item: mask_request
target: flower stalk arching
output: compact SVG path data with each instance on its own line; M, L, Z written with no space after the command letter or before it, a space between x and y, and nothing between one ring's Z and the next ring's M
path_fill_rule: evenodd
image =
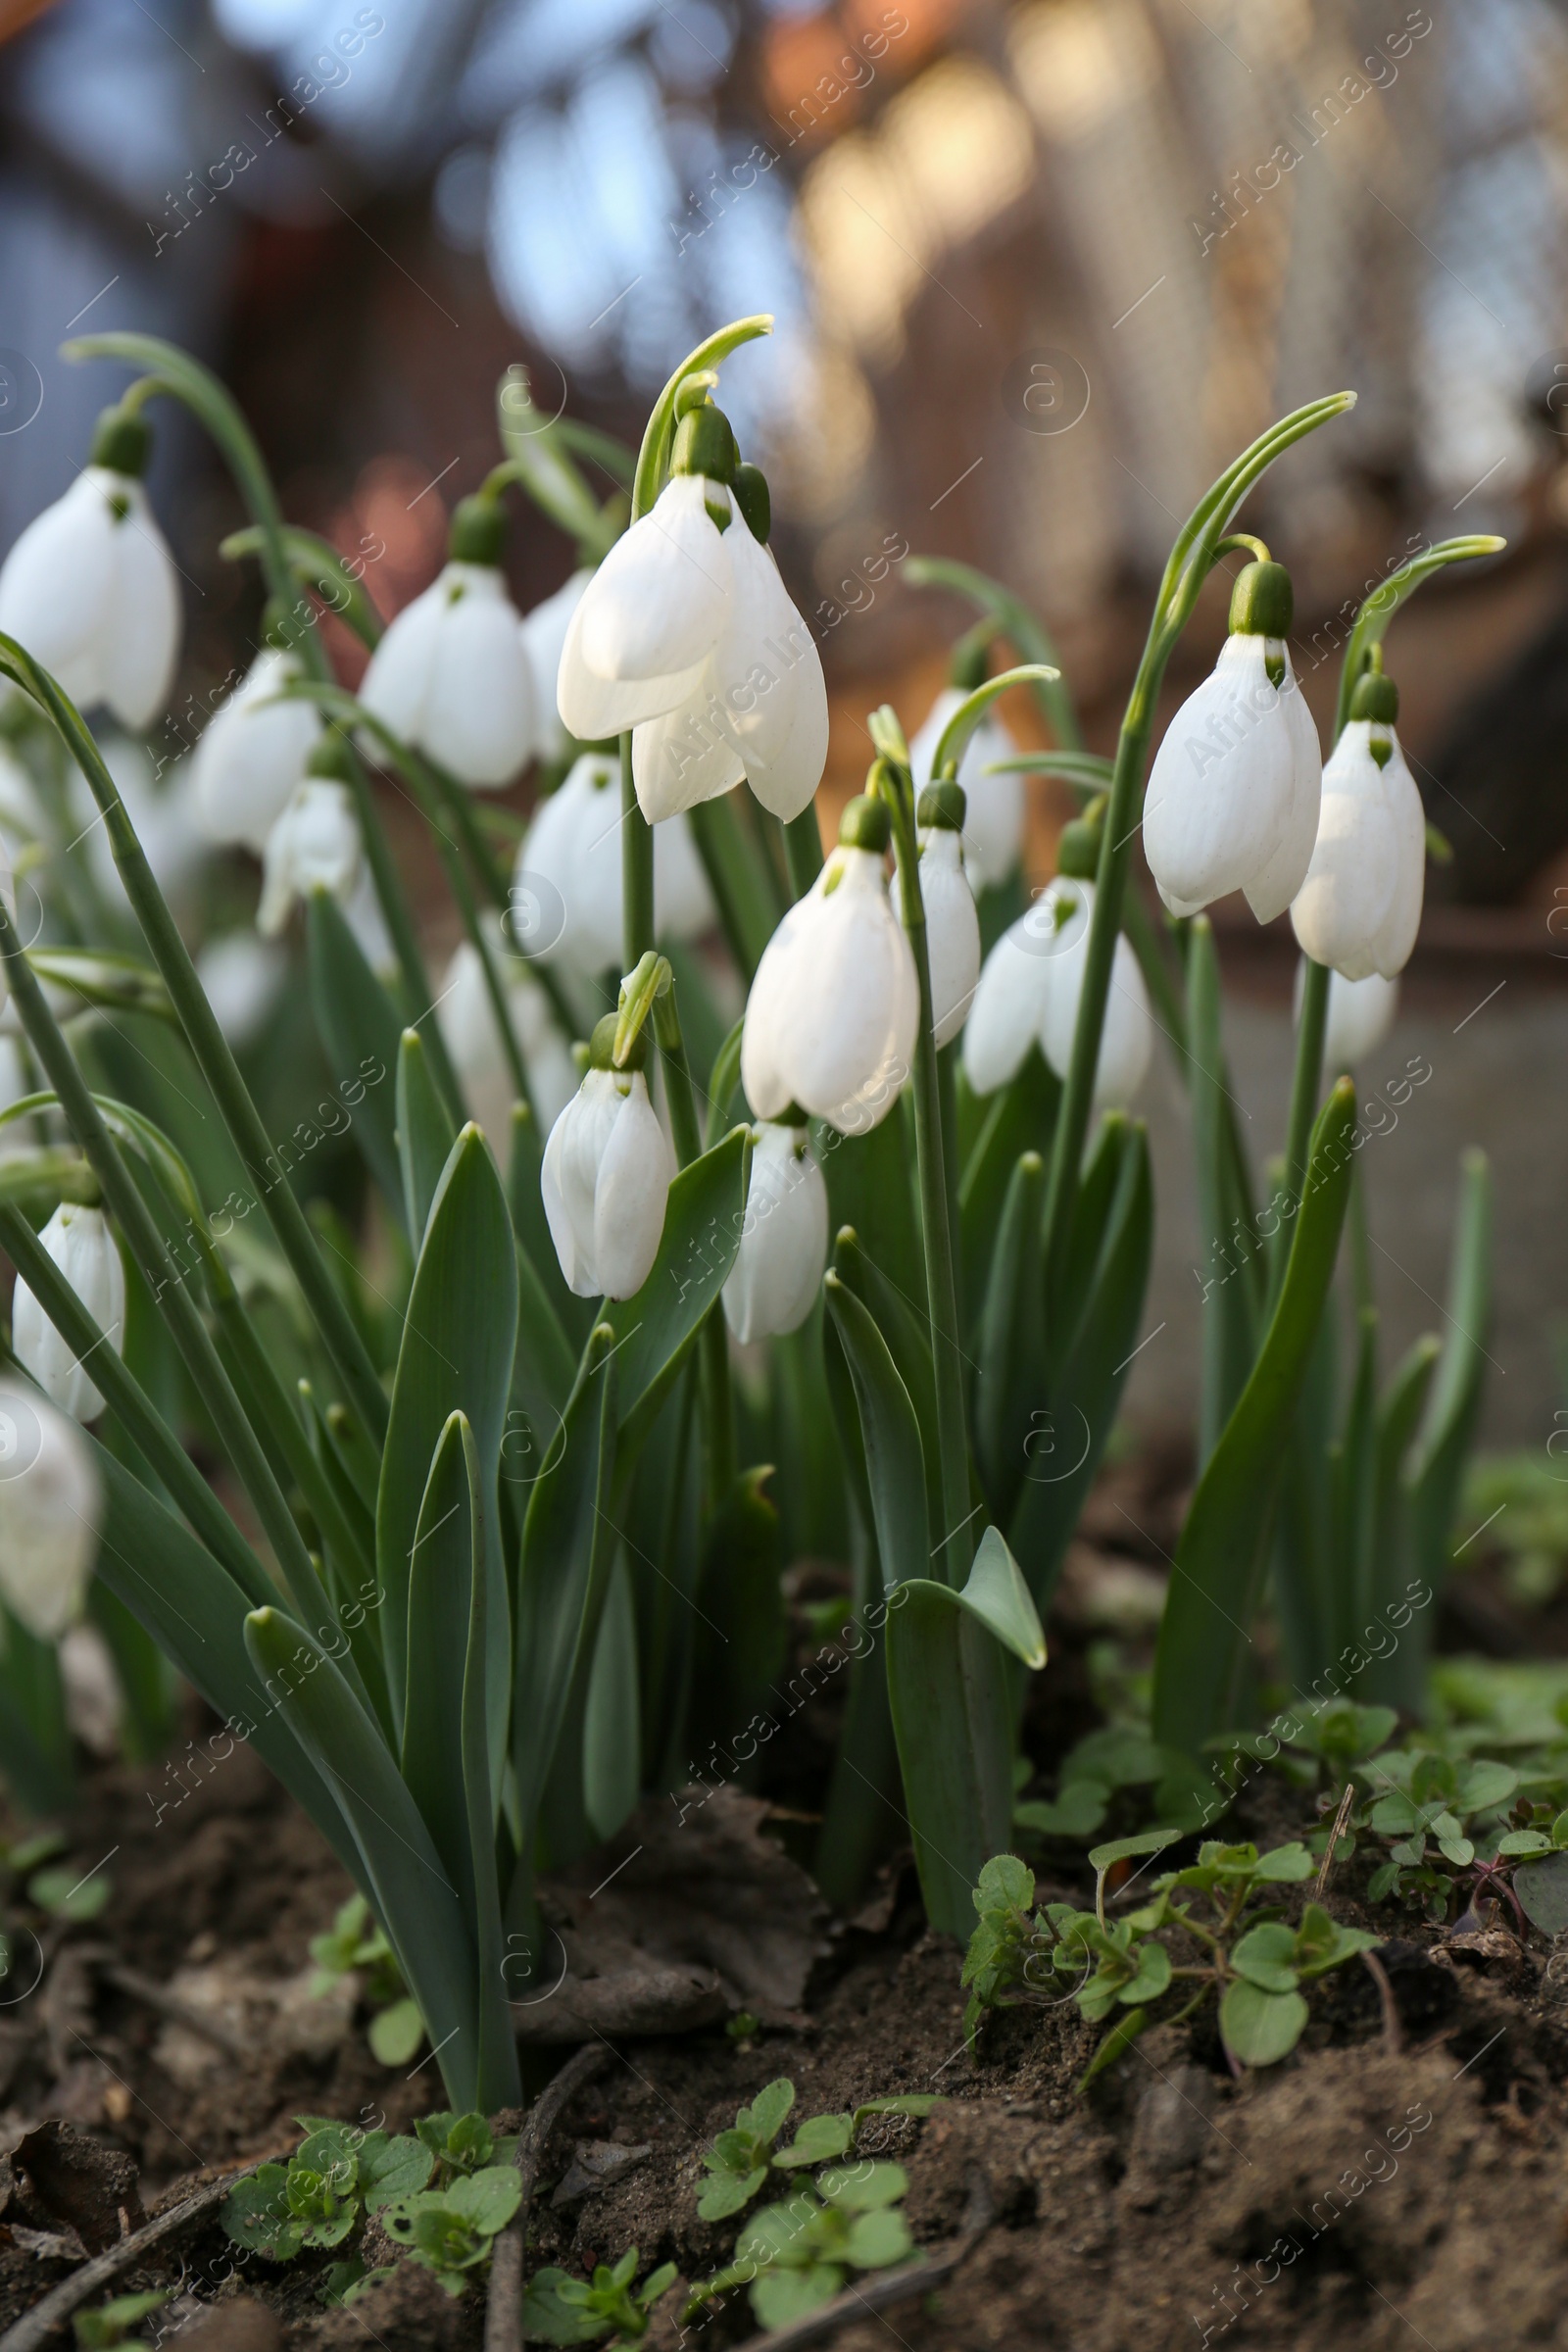
M1121 924L1128 862L1149 754L1156 698L1170 657L1190 617L1236 509L1274 460L1313 429L1354 406L1355 394L1348 391L1314 402L1283 418L1237 459L1195 509L1171 550L1121 725L1108 797L1073 1050L1054 1131L1044 1222L1044 1257L1048 1302L1060 1296L1078 1177L1088 1131L1116 938Z
M871 731L879 753L866 788L888 808L901 893L901 915L914 960L920 999L913 1070L918 1176L934 1374L941 1494L945 1523L935 1564L947 1583L961 1587L974 1547L964 1540L972 1525L952 1194L946 1162L952 1122L944 1120L926 922L920 884L915 799L901 729L890 707L873 714Z
M711 376L716 366L742 343L772 332L773 318L763 313L733 322L701 343L671 375L654 405L644 432L633 478L631 519L635 524L653 511L667 472L675 426L678 397L689 378ZM621 734L622 824L624 967L630 972L655 940L652 828L641 813L633 778L631 730Z
M1330 750L1331 754L1348 721L1354 690L1396 612L1427 577L1450 564L1500 553L1507 542L1494 534L1472 534L1437 543L1401 564L1362 600L1344 652ZM1284 1184L1292 1201L1299 1200L1321 1084L1332 969L1306 957L1287 1135ZM1274 1273L1276 1285L1283 1277L1283 1258Z

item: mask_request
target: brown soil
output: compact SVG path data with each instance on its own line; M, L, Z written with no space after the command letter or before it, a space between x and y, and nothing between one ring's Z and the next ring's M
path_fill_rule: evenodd
M860 1922L834 1930L812 1971L801 2022L738 2043L721 2029L620 2045L612 2068L568 2106L546 2151L529 2260L583 2273L636 2243L644 2269L670 2259L693 2280L727 2260L737 2227L697 2220L700 2153L762 2083L787 2073L798 2086L797 2118L889 2093L937 2090L948 2100L923 2123L889 2118L873 2132L910 2176L906 2211L919 2245L937 2251L989 2215L980 2238L937 2291L838 2328L837 2352L1044 2345L1103 2352L1231 2341L1305 2352L1424 2345L1432 2352L1568 2344L1568 1983L1540 1936L1523 1945L1500 1924L1462 1937L1360 1904L1361 1860L1335 1870L1326 1898L1338 1917L1383 1933L1382 1976L1355 1964L1319 1986L1305 2040L1281 2067L1234 2081L1210 2021L1154 2033L1084 2097L1073 2088L1096 2037L1071 2006L1014 2008L992 2019L974 2058L963 2049L957 1949L925 1933L908 1863L896 1860ZM403 2127L443 2100L433 2067L380 2068L358 2021L273 1997L307 1969L307 1945L349 1889L327 1848L242 1747L205 1777L116 1767L95 1775L70 1849L84 1873L105 1856L115 1894L100 1921L46 1939L39 1984L0 2010L0 2328L128 2224L187 2194L206 2168L290 2148L301 2113ZM412 2263L351 2309L327 2312L318 2298L327 2256L280 2268L239 2258L210 2219L113 2286L178 2286L169 2314L191 2352L478 2351L483 2296L453 2302ZM102 1973L109 1957L158 1987L222 1970L233 2054L205 2047ZM1056 1753L1095 1720L1071 1605L1033 1723ZM72 2127L56 2143L88 2175L99 2203L52 2194L8 2150L48 2117ZM651 2151L613 2182L559 2209L550 2201L579 2143L598 2139ZM1272 1843L1303 1827L1298 1796L1267 1777L1251 1784L1227 1831ZM802 1723L805 1747L781 1758L780 1838L799 1837L798 1800L831 1726ZM718 2352L753 2331L744 2294L683 2340ZM656 2314L650 2352L681 2343L676 2294ZM561 2063L559 2050L526 2054L532 2088ZM1164 1525L1140 1501L1141 1524L1162 1543Z

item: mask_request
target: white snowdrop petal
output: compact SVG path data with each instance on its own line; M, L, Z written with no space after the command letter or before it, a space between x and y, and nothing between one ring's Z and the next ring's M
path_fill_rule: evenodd
M707 510L706 496L728 497L697 475L676 475L665 487L650 512L613 545L586 591L571 629L583 663L591 674L605 680L648 679L680 671L705 660L726 618L730 585L730 561L725 540Z
M594 1298L604 1294L595 1251L595 1196L599 1167L622 1103L613 1072L590 1070L555 1124L548 1139L541 1171L541 1193L547 1220L564 1278L575 1295Z
M957 771L968 804L962 832L965 870L974 893L1002 885L1021 856L1027 806L1024 779L1017 774L987 775L988 764L1014 757L1017 748L1000 721L989 712L983 714L965 747ZM930 779L937 748L951 718L966 698L960 690L951 687L941 692L910 745L911 773L917 788Z
M980 934L974 900L960 860L958 834L937 827L928 834L920 859L921 892L925 910L935 1036L939 1049L950 1043L963 1025L973 1002L980 969Z
M655 719L679 707L700 688L706 673L707 656L675 671L618 679L604 678L589 668L580 651L587 596L572 617L561 658L556 686L556 706L564 728L581 741L603 741Z
M115 1240L100 1209L63 1201L38 1235L39 1242L118 1354L123 1352L125 1290L123 1269ZM19 1276L13 1297L13 1348L18 1360L59 1407L80 1423L92 1420L104 1409L104 1399L83 1361L49 1320L28 1286Z
M826 1187L803 1128L764 1123L755 1138L744 1227L736 1263L723 1290L724 1313L731 1329L743 1344L795 1331L808 1317L821 1282L828 1248L828 1203Z
M233 695L218 710L201 736L191 762L194 805L203 837L214 844L240 844L261 855L272 825L304 776L308 760L322 729L319 713L310 702L277 699L282 688L298 675L298 660L280 649L266 646Z
M22 1381L0 1379L0 1597L36 1640L55 1642L81 1617L97 1550L103 1499L101 1482L90 1447L74 1421Z
M1263 874L1295 810L1298 744L1267 670L1264 639L1241 634L1229 637L1214 671L1178 710L1156 752L1146 793L1143 828L1146 855L1160 894L1171 910L1194 911Z
M1374 946L1376 969L1385 979L1394 979L1409 959L1416 941L1423 909L1426 860L1426 824L1424 805L1396 735L1392 737L1390 759L1383 771L1384 795L1396 840L1396 879L1389 908L1378 928Z
M607 1298L625 1299L639 1291L653 1269L662 1232L668 1192L676 1171L672 1150L649 1099L645 1077L633 1073L599 1164L594 1199L594 1241L598 1275Z
M801 931L810 900L809 895L789 909L763 951L748 996L742 1041L741 1077L746 1098L754 1113L762 1120L772 1120L789 1105L792 1097L781 1054L785 1031L792 1012L794 944Z
M1040 1031L1053 979L1051 961L1036 951L1032 937L1025 930L1027 915L1010 926L985 958L964 1031L963 1064L970 1088L978 1096L987 1096L1016 1076Z
M745 760L731 731L718 687L712 661L705 663L695 688L673 708L635 727L632 736L633 777L642 813L650 824L668 819L733 788L746 778Z
M256 923L263 936L273 936L284 927L296 900L320 887L342 902L348 902L361 875L362 842L353 801L346 787L329 779L308 778L296 790L269 836L264 856L263 889Z
M484 565L449 564L444 574L447 602L442 609L419 731L420 746L466 785L480 790L509 783L530 756L536 725L532 672L516 613L499 571Z
M1379 765L1372 752L1372 725L1363 719L1347 725L1324 775L1318 833L1306 876L1292 908L1293 927L1303 950L1316 960L1342 971L1348 979L1363 979L1379 968L1389 977L1400 966L1387 964L1380 952L1382 927L1395 915L1391 946L1407 936L1406 956L1415 932L1409 918L1409 886L1396 903L1401 881L1408 875L1412 847L1418 895L1424 862L1424 823L1419 796L1401 759L1398 773ZM1412 813L1420 834L1413 843L1410 827ZM1419 894L1413 911L1419 921Z
M1330 979L1324 1052L1325 1069L1332 1074L1353 1069L1381 1046L1390 1033L1396 1013L1399 994L1398 981L1374 973L1361 980L1350 980L1334 970ZM1304 962L1298 967L1296 987L1296 1016L1298 1020L1305 970Z
M557 682L567 633L580 601L595 572L589 567L575 570L563 586L524 616L519 625L521 639L529 664L533 690L534 715L533 752L540 760L555 760L563 758L568 743L557 710Z
M445 572L393 617L372 653L359 690L359 700L394 734L405 742L419 743L442 625ZM370 758L381 757L375 738L367 735L365 749Z
M125 486L123 478L99 467L87 467L61 499L33 519L20 535L0 569L0 630L17 638L74 698L88 706L102 698L96 657L103 616L112 600L115 577L115 525L109 498Z
M1152 1026L1146 986L1135 955L1124 936L1118 936L1113 955L1093 1097L1096 1107L1125 1107L1146 1075L1152 1050ZM1074 1043L1086 958L1081 953L1060 958L1042 1021L1041 1040L1046 1057L1058 1077L1066 1080Z
M1293 754L1289 809L1274 849L1261 870L1244 885L1250 906L1258 922L1272 922L1290 906L1307 872L1318 829L1323 770L1316 727L1295 676L1287 648L1283 653L1286 673L1280 692L1280 705Z
M181 617L178 580L172 557L139 481L125 486L126 513L114 523L112 583L109 600L100 615L97 655L101 697L121 722L137 733L147 728L167 703L177 660Z

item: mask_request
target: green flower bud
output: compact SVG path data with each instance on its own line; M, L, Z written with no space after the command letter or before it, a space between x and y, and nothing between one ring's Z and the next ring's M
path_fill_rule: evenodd
M1101 793L1065 826L1058 841L1057 873L1065 877L1081 880L1093 880L1097 877L1107 796Z
M1364 720L1391 726L1397 721L1399 704L1398 691L1395 681L1378 667L1365 670L1357 681L1352 693L1349 713L1351 721Z
M841 846L852 847L880 855L886 852L891 836L891 821L889 812L882 801L868 794L854 796L847 806L840 822L839 841Z
M985 682L989 668L989 652L996 625L987 618L977 624L956 641L952 651L949 677L950 687L966 697Z
M1236 579L1231 600L1229 625L1230 633L1257 635L1274 640L1284 640L1290 635L1294 614L1294 592L1287 567L1272 562L1253 562L1246 565Z
M151 428L138 411L116 405L102 412L96 426L90 453L90 464L138 479L145 471L151 445Z
M335 726L327 726L312 750L306 762L306 773L311 776L330 779L346 783L352 781L356 770L346 737Z
M506 515L499 499L482 495L466 496L454 510L448 543L448 561L497 567L501 564L506 532Z
M725 415L710 403L695 408L683 416L675 432L671 461L671 473L699 474L727 486L733 482L739 461L733 432Z
M589 1043L588 1054L588 1068L598 1070L611 1070L616 1067L613 1056L619 1018L618 1013L608 1013L595 1024ZM628 1071L645 1069L648 1055L648 1042L646 1029L641 1031L627 1049L626 1057L621 1067Z
M928 785L921 792L917 806L917 823L922 829L938 828L961 833L967 811L967 794L955 778L949 777Z

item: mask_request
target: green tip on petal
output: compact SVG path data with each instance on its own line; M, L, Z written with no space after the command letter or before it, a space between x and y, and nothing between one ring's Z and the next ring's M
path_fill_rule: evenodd
M710 403L690 410L677 426L671 456L671 474L697 474L727 486L733 481L739 462L734 435L724 412Z
M859 794L851 799L842 815L839 831L839 845L867 851L880 856L887 851L891 835L891 818L885 803L869 794Z
M90 464L138 479L145 471L151 446L151 428L138 411L115 405L101 413L95 430L90 453Z
M1294 619L1294 591L1287 567L1274 562L1254 562L1246 565L1236 579L1231 600L1229 625L1231 634L1258 635L1268 639L1283 640L1289 637Z
M922 828L933 828L961 833L967 810L967 795L954 776L928 785L921 791L917 807L917 823Z
M506 514L499 499L477 494L460 500L453 515L448 542L448 561L497 567L501 563L506 537Z

